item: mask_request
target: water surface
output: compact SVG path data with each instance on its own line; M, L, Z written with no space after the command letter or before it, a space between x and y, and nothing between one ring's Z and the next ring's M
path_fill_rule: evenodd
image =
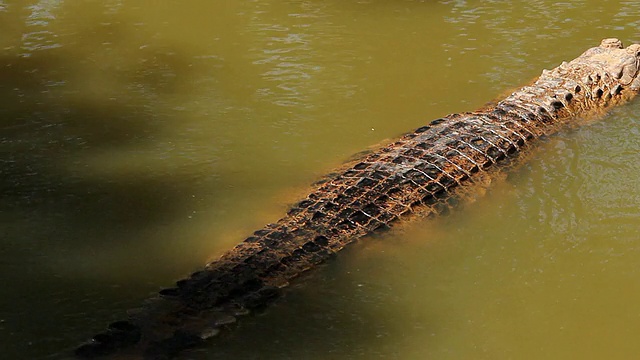
M473 110L529 82L543 70L573 58L605 37L618 37L628 44L639 39L640 4L630 1L296 1L191 1L187 4L144 1L0 1L0 189L3 195L0 204L0 281L5 284L0 301L0 346L10 359L63 358L74 347L159 289L220 255L253 230L278 219L295 200L303 197L309 185L357 152L411 130L447 113ZM244 319L234 331L184 358L213 359L448 359L633 358L640 350L635 337L640 327L640 289L636 282L640 209L638 103L633 103L590 125L566 131L544 141L528 162L494 184L485 196L447 217L430 221L419 221L389 234L355 244L333 261L296 282L285 298L262 315Z

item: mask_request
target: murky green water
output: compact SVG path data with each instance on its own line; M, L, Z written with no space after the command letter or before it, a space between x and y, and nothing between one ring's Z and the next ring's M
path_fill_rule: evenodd
M330 1L197 1L181 2L123 1L0 1L0 283L0 347L6 359L58 358L153 293L221 254L253 230L279 218L289 204L304 195L305 187L354 153L448 113L471 110L531 80L544 69L573 58L605 37L617 37L628 43L639 41L640 3L629 1ZM244 319L235 331L215 341L211 347L183 356L200 359L500 359L635 358L640 351L640 283L638 279L640 200L640 108L636 102L615 111L603 121L543 141L532 160L492 187L486 196L446 218L415 223L399 231L357 244L295 285L285 298L262 315Z

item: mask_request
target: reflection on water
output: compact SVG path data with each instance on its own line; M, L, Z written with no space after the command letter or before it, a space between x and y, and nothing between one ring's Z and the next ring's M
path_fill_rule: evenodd
M44 0L27 7L30 13L26 18L25 23L31 32L23 34L22 39L22 44L23 56L29 56L32 52L40 50L47 50L56 48L61 45L55 42L57 35L51 31L47 30L48 24L56 18L54 13L59 1L44 1Z
M287 205L303 195L304 187L354 153L449 112L472 110L608 37L636 41L640 4L634 2L462 1L310 1L284 3L263 1L191 1L189 5L124 1L0 1L0 192L0 230L3 234L0 279L7 289L0 298L0 344L9 359L57 358L158 289L219 255L254 229L283 215ZM188 356L205 359L364 358L628 358L636 355L640 289L635 285L640 198L637 105L621 108L605 120L546 140L530 162L495 184L487 196L446 218L422 222L351 247L334 261L300 280L282 301L261 316L246 318L233 333Z
M305 16L295 15L302 20L299 24L292 24L287 26L265 23L261 18L261 14L270 14L257 3L251 21L251 25L248 29L251 33L255 33L261 41L256 43L254 47L250 48L249 52L257 55L257 59L252 61L252 65L260 65L265 70L261 74L262 78L273 85L256 90L259 96L269 99L276 99L274 103L281 106L303 107L310 106L307 96L312 95L314 73L323 70L320 66L312 64L314 54L311 34L306 33L310 27ZM309 88L305 88L305 84L310 84ZM276 95L277 91L282 94Z

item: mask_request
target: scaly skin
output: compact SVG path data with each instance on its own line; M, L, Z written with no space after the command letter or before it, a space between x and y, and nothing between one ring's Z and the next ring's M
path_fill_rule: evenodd
M177 287L164 290L141 310L131 313L128 320L111 324L108 329L77 349L76 355L83 358L110 356L118 358L168 359L216 334L219 329L234 321L237 316L268 305L292 279L323 261L355 240L413 216L430 216L446 212L457 202L464 199L466 191L499 171L535 139L555 132L574 119L593 116L634 97L640 88L638 73L640 61L640 45L635 44L624 49L618 39L604 39L599 47L590 49L575 60L543 73L534 84L522 88L490 108L470 113L453 114L420 128L350 166L320 185L276 223L259 230L202 270L177 283Z

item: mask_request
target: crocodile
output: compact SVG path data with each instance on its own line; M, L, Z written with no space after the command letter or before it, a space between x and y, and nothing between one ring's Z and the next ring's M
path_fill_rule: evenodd
M575 59L550 70L544 70L535 82L516 91L504 99L477 111L447 115L415 130L344 167L318 184L310 194L291 208L283 218L256 231L218 259L169 288L164 289L139 310L128 312L128 319L111 323L107 329L76 349L74 354L80 358L117 358L170 359L187 349L200 345L235 321L237 317L265 307L281 296L284 287L302 273L323 262L354 241L412 218L436 216L448 212L472 193L473 187L484 186L485 180L505 171L540 138L585 119L600 116L613 106L629 101L640 91L640 43L624 47L619 39L608 38Z

